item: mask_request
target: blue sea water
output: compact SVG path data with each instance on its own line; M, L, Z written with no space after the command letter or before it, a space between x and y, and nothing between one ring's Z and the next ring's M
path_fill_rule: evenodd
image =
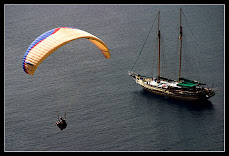
M5 94L4 98L5 114L5 136L4 145L5 151L224 151L224 145L224 56L224 5L218 5L89 5L5 5L5 27L4 42L5 46L4 57L4 82ZM178 78L179 54L179 7L183 9L184 15L182 15L183 31L182 76L205 83L210 87L214 84L216 95L209 100L208 105L178 101L154 95L145 91L128 76L128 72L132 67L140 51L159 10L161 14L160 22L162 39L161 70L161 75L174 79ZM34 39L43 33L54 28L61 26L74 27L87 31L103 40L111 50L111 60L105 59L100 51L91 43L86 40L76 40L62 47L48 57L38 68L33 76L26 74L22 67L22 61L26 50ZM138 73L149 76L156 75L157 71L157 23L156 23L133 70ZM57 114L63 115L67 110L67 128L61 132L54 124L57 120Z

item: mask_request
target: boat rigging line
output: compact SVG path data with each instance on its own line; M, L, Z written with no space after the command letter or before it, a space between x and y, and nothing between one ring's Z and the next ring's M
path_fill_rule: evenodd
M157 16L156 16L153 23L147 36L141 49L139 55L138 55L136 60L135 61L134 65L132 66L131 71L132 71L138 59L142 52L147 40L152 29L157 18Z
M182 9L181 8L181 13L182 13L185 20L185 24L186 23L191 34L193 38L196 45L195 48L197 49L198 53L201 53L199 47L199 45L193 33L190 25ZM192 66L195 73L198 79L200 79L199 72L198 74L198 69L194 66ZM191 62L195 62L192 60L191 60ZM189 58L191 59L193 58ZM195 50L194 51L195 53Z

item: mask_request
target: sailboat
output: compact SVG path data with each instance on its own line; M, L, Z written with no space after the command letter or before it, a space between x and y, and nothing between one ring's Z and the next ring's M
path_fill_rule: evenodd
M178 80L175 80L167 78L160 76L160 40L161 36L160 31L160 10L158 13L158 70L157 77L153 77L143 76L129 71L128 74L134 79L136 83L142 86L145 90L150 92L151 93L167 97L174 98L179 100L194 101L202 100L206 100L214 96L215 92L207 87L204 87L207 85L205 84L195 80L191 80L184 78L181 77L181 65L182 43L182 29L181 16L182 10L180 7L180 32L179 36L180 44L179 53L180 51L179 64L179 71Z

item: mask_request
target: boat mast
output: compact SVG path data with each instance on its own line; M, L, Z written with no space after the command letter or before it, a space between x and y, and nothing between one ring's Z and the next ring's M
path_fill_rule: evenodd
M179 66L179 77L178 77L180 81L181 73L181 59L182 45L182 31L181 18L181 14L182 10L180 7L180 37L179 35L180 43L180 53Z
M181 66L181 57L182 43L182 32L181 19L181 11L182 11L180 7L180 37L179 35L180 43L180 58L179 71L179 77L178 78L180 82L180 80Z
M158 48L158 81L159 83L160 71L160 27L159 29L160 24L159 26L160 20L160 10L158 13L158 43L159 41Z

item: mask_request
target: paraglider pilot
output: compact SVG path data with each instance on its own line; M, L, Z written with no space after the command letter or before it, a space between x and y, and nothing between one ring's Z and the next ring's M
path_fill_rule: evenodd
M55 123L55 125L56 125L62 130L66 128L67 127L66 118L66 116L64 120L61 116L58 121L58 122Z

